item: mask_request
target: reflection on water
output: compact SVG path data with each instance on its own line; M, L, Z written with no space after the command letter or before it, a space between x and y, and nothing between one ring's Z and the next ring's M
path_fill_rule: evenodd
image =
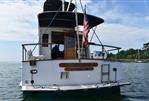
M21 72L20 67L21 65L17 63L0 63L0 101L149 101L149 63L123 63L122 70L122 77L123 81L130 81L131 83L131 85L127 86L121 88L121 96L88 96L90 95L82 96L75 96L57 97L59 96L52 97L47 94L46 95L41 93L40 96L35 94L36 95L28 95L30 96L23 95L21 91L20 92L20 87L18 86L20 81Z

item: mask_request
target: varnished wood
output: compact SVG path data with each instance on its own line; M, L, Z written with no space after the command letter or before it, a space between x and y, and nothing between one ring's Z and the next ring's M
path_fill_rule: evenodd
M66 67L97 67L98 65L98 63L92 63L94 62L90 63L60 63L59 66L63 68Z
M92 67L82 67L84 68L80 67L65 67L64 70L67 71L91 71L95 69Z
M70 49L67 45L67 42L66 37L73 37L75 39L76 38L76 34L70 34L75 32L65 32L64 35L64 45L65 43L64 48L64 58L67 59L73 59L77 58L76 55L76 46L75 46L71 48ZM76 44L75 42L74 44Z

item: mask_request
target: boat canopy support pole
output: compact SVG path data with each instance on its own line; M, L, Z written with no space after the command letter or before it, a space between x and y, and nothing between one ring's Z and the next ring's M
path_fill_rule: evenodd
M65 11L65 0L62 0L62 11Z
M24 61L24 46L22 44L22 61Z
M73 0L70 0L69 4L68 5L67 10L68 12L70 8L70 4L71 4Z
M104 59L104 53L103 55L104 51L104 46L102 44L102 59Z

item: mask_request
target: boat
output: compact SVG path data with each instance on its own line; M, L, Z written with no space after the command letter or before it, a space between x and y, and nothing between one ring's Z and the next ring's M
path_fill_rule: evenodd
M46 0L44 4L44 8L43 12L38 14L39 32L38 36L40 40L36 43L22 44L22 73L20 86L23 93L28 92L44 92L54 94L61 94L73 92L71 93L75 94L79 94L76 92L84 92L80 94L85 94L89 92L94 92L101 93L105 92L106 95L109 92L116 95L116 90L120 95L120 87L125 85L129 85L131 82L121 81L121 63L118 61L110 61L108 58L108 53L112 51L117 51L118 53L121 48L119 47L109 45L105 45L100 42L96 43L92 41L82 45L84 32L82 29L85 15L89 23L89 30L93 29L94 35L99 36L95 32L94 28L103 23L104 21L103 19L93 15L88 14L84 12L77 12L77 5L76 0L74 4L71 0L68 3L64 0Z
M142 61L140 58L140 50L138 48L137 59L135 59L135 62L138 63L145 63L145 61Z

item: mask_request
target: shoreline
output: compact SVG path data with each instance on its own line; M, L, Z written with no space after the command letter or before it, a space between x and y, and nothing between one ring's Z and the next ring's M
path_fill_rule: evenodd
M120 62L128 62L141 63L149 63L149 59L142 59L138 60L134 59L119 59Z

